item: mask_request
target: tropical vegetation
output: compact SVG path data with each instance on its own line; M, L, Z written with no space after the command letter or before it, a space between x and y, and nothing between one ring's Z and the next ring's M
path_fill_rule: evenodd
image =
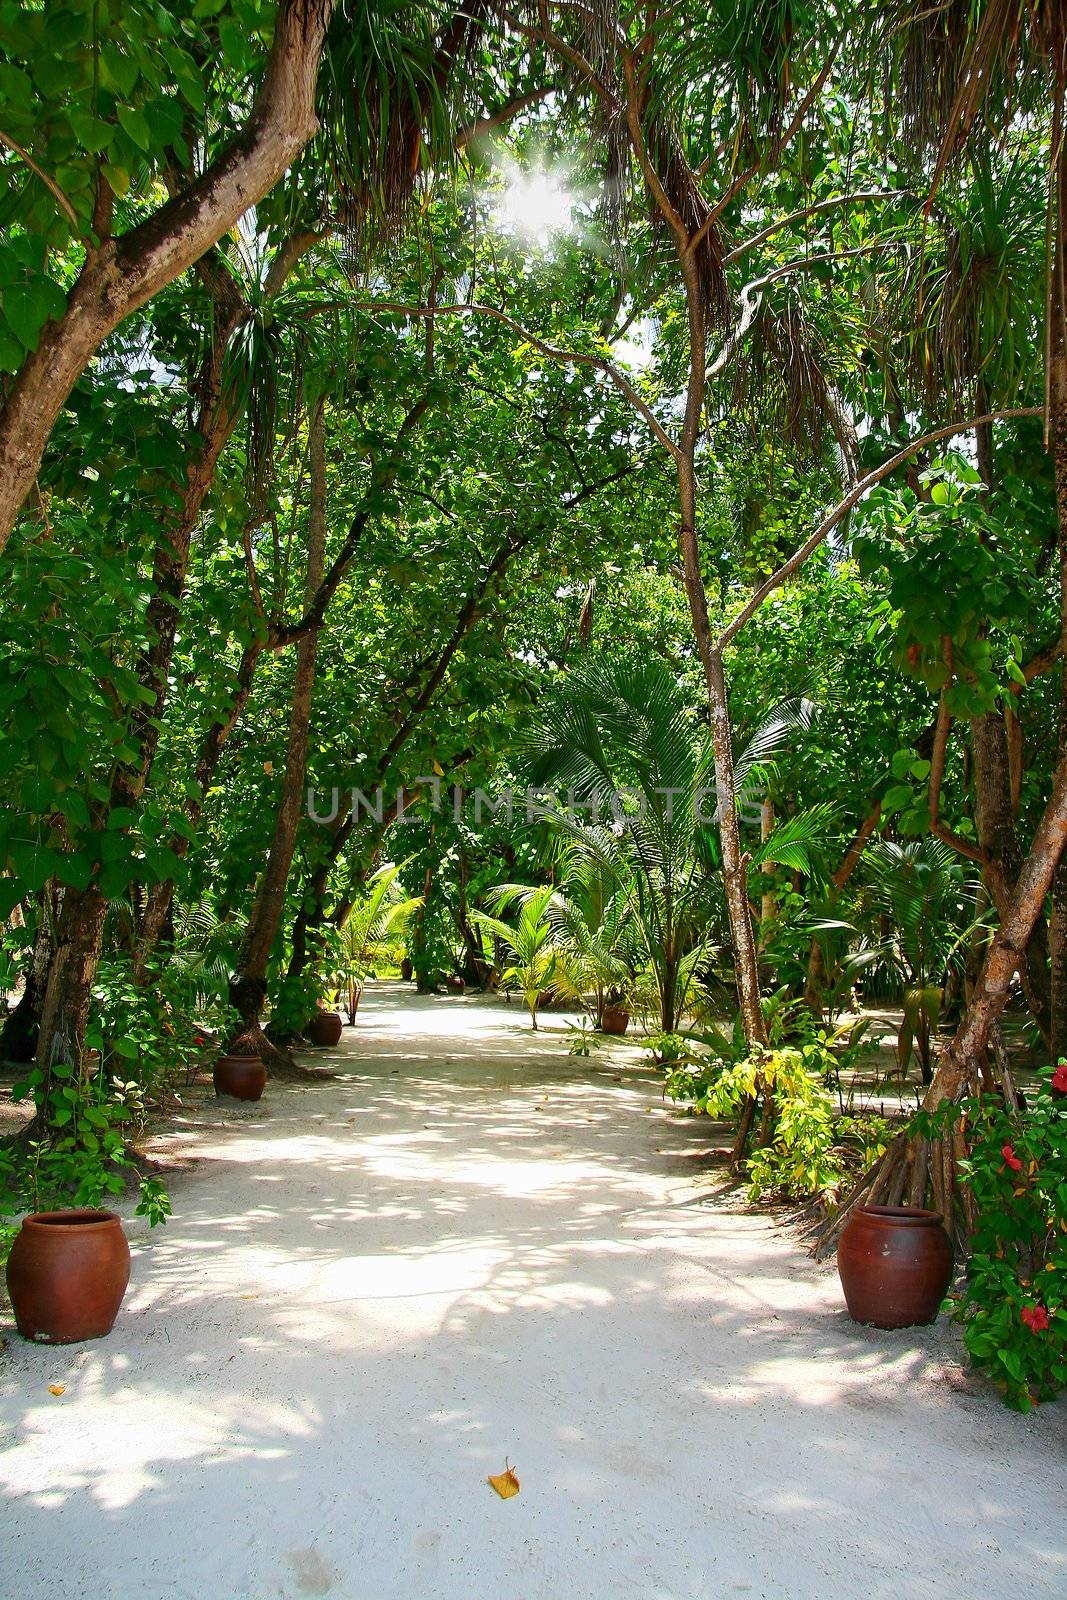
M807 1204L824 1249L859 1203L931 1202L975 1251L963 1313L975 1359L1001 1360L1015 1402L1061 1382L1064 1318L1040 1264L1013 1294L1047 1360L989 1302L1002 1277L995 1140L1044 1168L1064 1110L1032 1077L1067 1054L1067 189L1064 32L1059 7L995 0L839 5L830 0L745 0L725 8L369 0L56 0L0 9L0 984L14 1100L31 1108L0 1162L8 1216L50 1197L92 1199L121 1186L141 1129L221 1047L262 1056L275 1078L301 1072L292 1052L319 1003L340 993L353 1023L363 985L408 961L422 993L454 980L520 994L532 1020L555 1003L599 1026L612 1006L641 1019L671 1095L732 1124L733 1159L755 1197ZM1055 1184L1033 1201L1058 1239L1064 1198ZM147 1214L166 1214L156 1179L143 1170Z

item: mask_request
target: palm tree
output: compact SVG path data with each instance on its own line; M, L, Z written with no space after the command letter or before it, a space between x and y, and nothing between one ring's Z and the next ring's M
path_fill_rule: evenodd
M556 863L558 891L549 907L558 956L554 988L584 1005L591 997L591 1012L598 1027L602 1024L605 1004L618 999L626 1001L635 981L639 944L627 897L618 890L613 876L605 871L598 859L573 841L565 841Z
M470 920L500 941L511 954L511 962L501 974L501 984L519 986L530 1014L532 1027L537 1030L537 1008L540 994L551 981L557 962L557 952L553 943L553 926L547 913L556 891L551 885L533 889L518 885L503 885L496 892L496 915L477 910L470 912ZM519 913L514 926L498 914L517 901L519 905Z
M897 1059L901 1076L905 1074L914 1049L924 1085L932 1081L931 1043L941 1018L948 974L963 967L970 936L981 923L970 916L977 884L967 878L957 855L939 840L929 837L907 844L881 840L866 853L866 891L860 902L860 924L872 930L846 964L849 970L883 974L903 990L903 1020L898 1034Z
M401 865L386 865L371 876L369 893L354 903L342 924L331 930L329 941L335 960L334 979L345 994L350 1026L355 1023L356 1012L368 970L376 960L388 952L389 936L400 932L405 921L422 902L422 896L403 897L396 882Z
M574 804L549 811L549 826L573 846L575 853L610 884L617 917L625 911L636 944L656 983L662 1032L674 1032L690 998L695 977L715 949L723 899L716 824L719 807L710 742L682 687L663 662L585 666L570 674L560 693L548 702L528 738L527 771L533 785L565 787ZM802 870L809 868L807 845L825 829L828 817L825 807L790 818L752 851L752 865L771 860ZM812 709L809 702L783 702L758 730L737 762L736 779L744 803L744 786L790 730L808 724ZM578 808L588 811L590 820L579 820Z

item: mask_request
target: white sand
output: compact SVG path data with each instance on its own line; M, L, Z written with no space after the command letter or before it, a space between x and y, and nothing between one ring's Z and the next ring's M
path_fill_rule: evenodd
M569 1059L558 1030L532 1036L517 1007L465 999L421 1000L390 985L365 999L357 1030L344 1036L345 1081L269 1092L256 1108L220 1107L202 1090L179 1129L200 1165L173 1182L174 1220L153 1234L134 1221L132 1286L112 1336L84 1347L34 1348L19 1340L7 1316L0 1365L0 1597L231 1600L328 1595L344 1600L711 1600L739 1594L771 1600L959 1600L1067 1595L1064 1408L1021 1419L960 1370L957 1335L943 1327L882 1335L845 1318L833 1269L816 1267L767 1221L702 1199L707 1126L672 1120L632 1048L588 1061ZM522 1494L504 1503L483 1482L511 1457Z

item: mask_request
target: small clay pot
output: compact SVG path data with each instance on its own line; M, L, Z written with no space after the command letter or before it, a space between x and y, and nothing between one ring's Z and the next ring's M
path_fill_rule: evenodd
M612 1035L622 1036L626 1032L630 1019L630 1013L620 1006L606 1005L602 1012L600 1025L603 1032Z
M401 962L400 967L401 979L406 982L410 981L413 976L413 963L409 958L405 957Z
M330 1047L335 1046L340 1040L343 1026L340 1014L333 1011L320 1010L316 1012L308 1022L305 1031L312 1043L319 1046Z
M11 1249L7 1265L7 1285L19 1332L30 1341L54 1344L69 1344L102 1337L111 1330L126 1291L130 1273L130 1250L118 1216L106 1210L74 1209L29 1214L25 1219Z
M446 981L446 985L449 992L457 994L462 994L465 990L465 980L461 975L455 974L449 976Z
M248 1101L258 1101L262 1096L267 1080L266 1066L258 1056L221 1055L213 1067L213 1080L216 1093Z
M845 1228L838 1245L837 1266L849 1313L855 1321L883 1328L897 1328L934 1322L952 1276L953 1250L940 1213L919 1208L874 1206L859 1208Z

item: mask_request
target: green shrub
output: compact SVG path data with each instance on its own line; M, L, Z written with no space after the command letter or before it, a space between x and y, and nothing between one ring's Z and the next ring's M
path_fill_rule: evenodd
M1008 1404L1023 1411L1056 1395L1067 1383L1067 1097L1067 1064L1047 1069L1041 1075L1045 1082L1026 1110L1012 1115L991 1095L965 1101L939 1119L962 1115L971 1156L961 1165L963 1181L969 1185L977 1210L964 1291L955 1306L955 1316L963 1324L966 1347L974 1364L988 1371L1001 1388ZM935 1118L922 1121L920 1131L937 1131Z
M863 1170L886 1149L892 1133L887 1120L877 1115L836 1115L835 1100L840 1100L840 1073L859 1053L866 1024L830 1031L819 1026L808 1016L777 1004L767 1017L773 1045L767 1050L747 1053L739 1022L729 1033L716 1029L693 1035L662 1035L651 1041L665 1070L665 1095L677 1101L692 1101L694 1112L736 1121L749 1098L756 1100L758 1144L746 1162L749 1196L753 1201L770 1192L796 1199L817 1197L832 1200L849 1174Z
M809 1052L792 1046L752 1053L733 1064L705 1056L702 1065L670 1063L665 1092L675 1100L692 1100L694 1112L735 1120L750 1097L756 1101L759 1142L746 1163L749 1196L753 1201L770 1192L793 1198L834 1198L849 1173L868 1166L887 1146L891 1131L884 1117L837 1117L834 1098L824 1074L811 1065Z

